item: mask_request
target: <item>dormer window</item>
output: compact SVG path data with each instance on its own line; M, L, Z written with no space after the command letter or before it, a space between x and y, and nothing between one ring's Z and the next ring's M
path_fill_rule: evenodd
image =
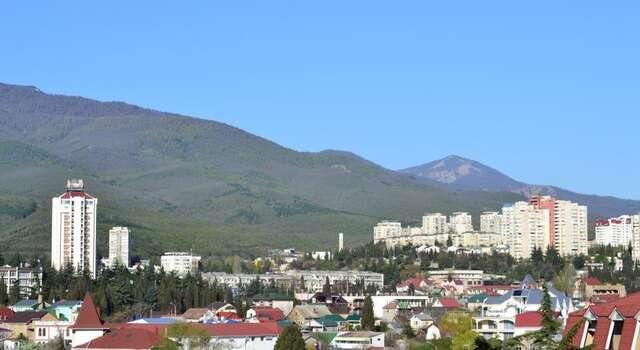
M610 321L612 322L607 340L607 345L605 349L612 350L620 350L620 340L621 340L624 323L624 316L619 313L615 308L609 317Z

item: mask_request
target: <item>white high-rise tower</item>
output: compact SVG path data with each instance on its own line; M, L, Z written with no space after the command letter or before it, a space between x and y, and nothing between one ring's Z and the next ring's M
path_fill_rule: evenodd
M342 251L344 248L344 235L343 233L339 233L338 246L338 251Z
M109 261L111 266L122 265L129 267L129 229L126 227L113 227L109 232Z
M65 193L52 199L52 219L51 264L53 268L60 270L70 264L78 272L88 270L93 279L96 275L96 225L97 199L85 192L83 179L73 179L67 181Z

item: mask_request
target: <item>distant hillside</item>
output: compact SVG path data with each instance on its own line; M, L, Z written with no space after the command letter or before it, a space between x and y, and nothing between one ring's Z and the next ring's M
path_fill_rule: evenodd
M129 225L132 229L133 254L158 254L167 249L193 249L200 254L250 252L271 247L325 248L336 244L337 232L345 232L348 243L362 243L371 239L372 224L382 219L418 221L423 212L465 210L475 213L499 208L502 204L523 197L512 193L443 189L383 168L348 152L330 151L315 153L297 152L228 125L217 122L155 111L117 102L101 102L84 98L46 94L34 87L0 84L0 244L3 254L15 250L48 255L50 240L50 198L60 193L67 177L84 177L89 192L99 197L99 253L105 251L107 229L113 225Z
M499 192L506 191L528 196L535 194L552 195L558 198L577 202L589 206L589 215L592 221L599 218L640 212L640 201L629 200L606 196L589 195L576 193L553 186L527 184L516 180L492 168L473 160L467 159L457 156L450 156L434 161L418 166L399 171L408 174L424 183L448 189L474 190Z

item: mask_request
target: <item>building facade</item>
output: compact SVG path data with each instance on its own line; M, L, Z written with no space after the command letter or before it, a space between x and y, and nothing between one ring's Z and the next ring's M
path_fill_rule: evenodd
M521 201L510 205L505 205L502 209L502 219L501 217L502 231L501 229L503 243L508 245L510 254L514 257L520 259L529 258L534 248L546 249L549 244L550 231L549 228L549 213L547 209L540 209L526 202Z
M423 233L427 235L431 235L444 234L448 232L447 220L447 216L440 213L430 213L423 216L422 221L422 229Z
M501 223L502 217L499 212L486 211L481 214L480 219L480 231L490 233L501 233Z
M455 212L450 216L449 223L449 232L454 233L458 233L458 234L470 231L473 231L472 216L466 212Z
M34 288L38 288L41 286L42 276L42 269L39 267L34 268L28 267L12 267L8 265L0 266L0 277L7 289L7 294L9 294L11 289L17 282L20 287L20 295L23 297L28 297Z
M561 256L584 255L588 255L588 230L587 207L573 202L561 200L556 200L554 217L555 221L554 228L554 245Z
M195 274L198 270L198 265L201 259L201 256L196 256L190 253L186 252L166 252L161 258L161 265L164 271L170 273L172 272L178 275L183 276L189 274Z
M96 275L96 220L98 199L85 192L84 182L80 179L67 180L66 192L52 199L52 222L51 261L52 267L58 270L62 269L70 264L77 272L88 271L94 279Z
M606 220L599 220L595 222L595 238L596 244L605 246L609 245L614 246L626 246L633 241L634 225L632 216L627 215L624 215Z
M129 236L130 230L126 227L113 227L109 232L109 262L111 266L120 265L129 266Z

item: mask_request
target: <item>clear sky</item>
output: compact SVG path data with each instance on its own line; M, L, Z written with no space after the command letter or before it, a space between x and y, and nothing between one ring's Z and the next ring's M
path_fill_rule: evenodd
M8 1L0 3L0 82L35 85L45 91L107 100L120 100L153 108L223 121L298 150L313 151L328 149L349 150L393 170L423 163L451 154L465 156L494 167L515 178L532 183L557 185L576 191L640 199L640 3L636 1L286 1L155 1Z

